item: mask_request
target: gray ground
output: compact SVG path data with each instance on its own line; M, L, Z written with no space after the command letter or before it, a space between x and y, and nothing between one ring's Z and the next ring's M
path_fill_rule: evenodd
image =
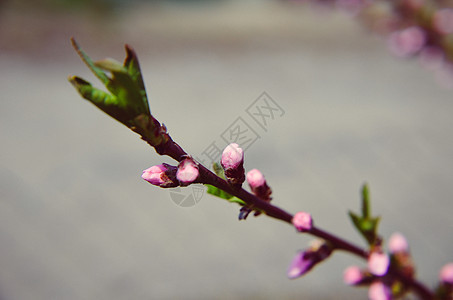
M82 100L66 80L68 74L76 74L96 82L69 46L69 36L75 35L86 51L96 60L108 56L123 59L122 42L134 45L141 61L153 113L166 124L173 137L191 153L198 156L214 141L222 141L221 134L240 116L261 136L246 152L246 169L260 168L274 191L274 203L291 212L305 210L312 213L317 225L362 245L345 214L350 209L358 210L360 185L366 181L370 183L374 212L382 216L381 233L385 238L395 231L401 231L409 240L421 279L430 285L434 285L440 266L453 260L452 219L453 167L451 160L453 145L452 91L440 88L432 76L415 62L392 58L381 40L369 34L346 16L275 4L259 5L252 2L208 7L144 7L93 21L92 15L58 14L9 10L3 12L0 27L1 154L0 159L0 299L365 299L367 290L347 287L342 284L342 271L350 264L365 264L352 256L339 253L301 279L292 281L286 279L286 269L296 251L305 247L312 238L298 235L285 224L265 217L251 218L245 222L237 222L237 207L207 195L193 208L180 208L172 202L169 191L153 187L140 179L141 170L169 159L160 157L135 135ZM265 131L247 115L246 110L263 91L267 92L286 112L268 123Z

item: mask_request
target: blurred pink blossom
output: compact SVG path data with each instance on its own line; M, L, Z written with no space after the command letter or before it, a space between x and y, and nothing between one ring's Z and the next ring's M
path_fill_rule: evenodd
M388 245L389 250L392 254L396 253L407 252L409 251L409 247L406 239L402 234L397 232L397 233L392 234L389 240Z
M370 285L368 292L368 298L371 300L391 300L392 296L390 288L379 281L376 281Z
M453 284L453 263L450 263L443 266L439 274L439 277L441 281L449 284Z
M433 25L435 29L439 32L443 34L448 34L453 33L453 9L451 8L445 8L439 10L434 14L433 21Z
M368 262L368 268L370 272L371 273L377 276L381 276L385 275L388 269L390 261L388 255L384 253L377 252L373 252L369 255Z
M417 26L413 26L403 30L394 32L389 36L388 40L388 44L390 49L396 56L403 57L411 56L415 54L420 51L425 44L426 40L426 34L424 30Z
M362 280L364 276L362 270L357 266L350 266L344 271L343 275L343 279L346 285L354 285L358 283Z

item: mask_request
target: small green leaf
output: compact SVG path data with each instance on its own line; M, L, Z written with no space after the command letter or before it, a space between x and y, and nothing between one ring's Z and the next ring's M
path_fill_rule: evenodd
M207 188L208 186L207 193L208 193L218 197L226 200L232 203L237 203L241 205L245 205L246 203L242 200L218 188L214 186L206 184Z
M349 215L352 222L354 226L365 239L371 247L379 241L378 228L380 217L371 217L371 203L369 193L368 185L366 183L362 189L362 217L357 214L349 210Z
M69 80L71 83L77 90L83 98L91 102L95 105L100 109L112 117L121 122L124 118L124 113L122 109L118 107L116 97L103 91L93 87L90 83L77 76L69 77Z
M103 72L101 68L97 67L87 54L82 50L81 49L75 39L71 37L71 42L74 48L85 63L88 67L103 84L106 85L109 83L109 79L107 75Z
M128 45L125 46L125 47L127 55L125 60L124 62L124 66L127 70L128 74L130 75L132 79L140 89L142 96L144 104L147 108L147 111L150 111L149 107L148 100L144 83L142 76L140 67L137 56L134 50Z
M103 83L111 95L98 89L92 87L90 83L78 77L70 77L70 81L84 98L90 101L103 111L130 128L139 130L143 135L152 137L160 135L159 126L154 126L153 122L149 122L145 124L137 123L138 118L141 120L145 119L152 120L152 119L137 58L131 47L126 46L127 56L125 60L124 65L112 59L106 59L95 62L92 61L86 53L82 51L76 41L72 38L71 40L74 47L81 58L89 68ZM110 72L110 76L107 76L104 70ZM144 118L139 116L146 116L149 118Z

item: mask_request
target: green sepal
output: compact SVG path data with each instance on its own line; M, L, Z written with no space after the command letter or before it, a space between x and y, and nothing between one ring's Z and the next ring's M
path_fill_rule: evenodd
M355 227L359 232L365 239L370 246L375 245L380 240L378 234L378 226L380 221L380 217L371 217L371 203L369 193L368 185L364 184L362 191L362 201L362 205L361 210L362 214L361 216L349 210L349 215L352 222Z

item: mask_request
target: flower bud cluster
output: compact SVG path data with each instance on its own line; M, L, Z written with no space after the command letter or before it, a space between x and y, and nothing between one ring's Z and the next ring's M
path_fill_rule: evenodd
M244 153L243 149L239 147L239 145L235 143L231 143L223 151L221 159L221 166L223 167L226 180L234 187L241 187L242 183L247 179L247 181L253 194L260 198L261 200L269 202L271 199L272 192L263 175L259 170L255 169L250 170L245 176L245 171L243 166L244 162ZM246 219L249 214L255 209L252 206L246 205L241 208L239 216L239 220ZM260 215L259 211L255 210L254 216Z
M344 271L343 276L345 284L354 286L361 285L369 285L368 296L369 299L392 299L392 286L396 281L387 275L388 271L391 267L408 278L414 277L414 267L409 250L408 242L403 235L399 233L394 233L389 240L388 246L390 255L383 252L380 246L375 246L369 254L367 264L367 268L363 269L356 266L349 267ZM399 293L404 292L404 288L400 288Z

